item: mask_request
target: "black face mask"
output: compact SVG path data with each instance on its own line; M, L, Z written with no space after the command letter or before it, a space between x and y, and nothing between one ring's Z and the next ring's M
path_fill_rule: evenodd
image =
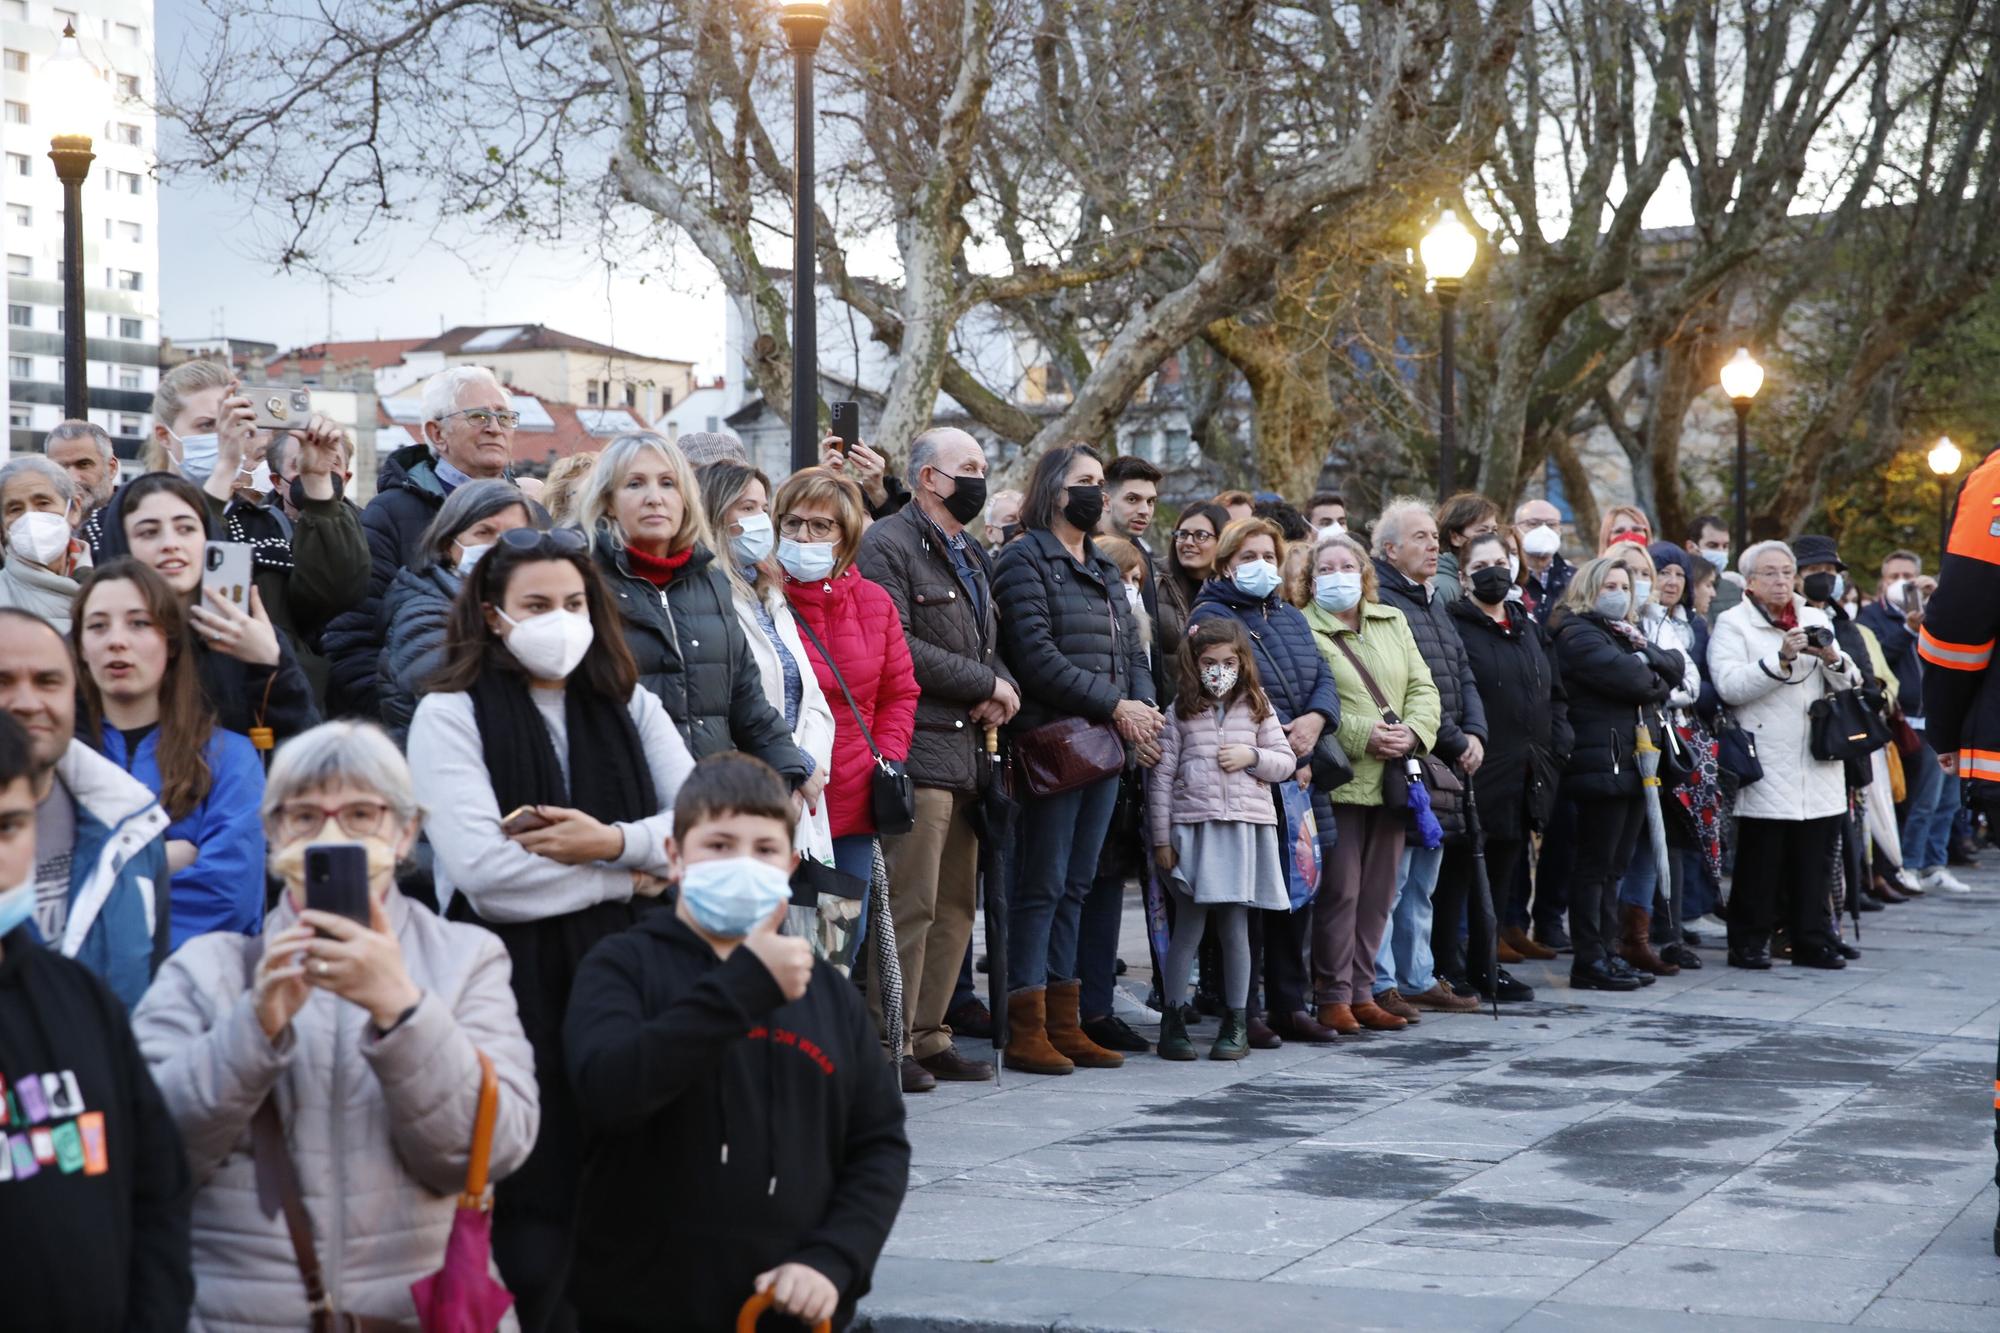
M1834 597L1835 574L1826 572L1818 572L1804 577L1803 582L1804 595L1809 601L1822 604L1832 601Z
M955 488L951 495L938 497L945 510L961 524L969 524L983 509L987 495L987 483L985 477L960 475L953 478Z
M1512 577L1505 566L1489 566L1473 572L1470 578L1473 594L1479 601L1488 605L1497 605L1506 600L1508 591L1512 586Z
M1105 502L1102 486L1086 485L1066 487L1067 501L1063 510L1063 516L1070 524L1086 533L1094 531L1103 514Z

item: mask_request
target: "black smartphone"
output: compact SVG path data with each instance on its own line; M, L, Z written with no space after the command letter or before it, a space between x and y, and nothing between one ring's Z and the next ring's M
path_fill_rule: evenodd
M305 851L306 907L342 916L366 927L371 921L366 848L353 844L312 844Z
M839 401L831 404L831 421L833 433L840 438L842 454L849 453L854 445L859 442L859 403L854 401Z

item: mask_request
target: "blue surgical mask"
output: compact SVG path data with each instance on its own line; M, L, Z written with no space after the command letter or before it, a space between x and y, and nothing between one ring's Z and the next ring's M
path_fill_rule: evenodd
M1650 579L1640 578L1635 581L1633 597L1635 605L1643 605L1651 600L1653 584Z
M176 434L169 428L168 432L181 447L180 471L185 478L200 487L214 471L219 459L219 435L215 433L196 434L183 437Z
M814 582L830 577L835 565L834 544L830 542L818 543L802 543L781 536L778 545L778 556L781 566L795 579L802 582Z
M1703 548L1698 553L1720 572L1727 572L1729 560L1729 549L1715 549Z
M770 555L774 544L774 533L772 521L767 514L753 514L740 519L741 533L731 538L732 550L740 562L747 565L757 565Z
M456 567L456 573L462 578L469 577L478 562L492 547L491 543L485 544L461 545L461 556Z
M1362 598L1362 575L1357 570L1322 574L1315 576L1314 593L1316 602L1326 609L1338 613L1352 609Z
M31 918L35 902L35 885L32 877L27 881L13 889L0 892L0 937L9 933Z
M1232 573L1232 581L1236 587L1247 595L1260 599L1267 598L1278 589L1282 581L1282 577L1276 565L1269 561L1258 559L1239 564Z
M679 897L696 923L712 936L741 939L791 897L790 879L784 872L757 858L741 856L688 864L682 872Z

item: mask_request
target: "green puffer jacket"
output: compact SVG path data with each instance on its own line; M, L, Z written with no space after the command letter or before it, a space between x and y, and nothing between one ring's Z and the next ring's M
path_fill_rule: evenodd
M1361 631L1352 630L1316 601L1305 608L1305 616L1314 633L1314 641L1334 675L1340 699L1341 720L1336 734L1354 769L1355 779L1330 793L1332 803L1380 807L1384 761L1368 756L1365 744L1382 715L1357 670L1333 640L1338 634L1363 662L1402 723L1412 727L1426 751L1435 741L1440 719L1440 700L1433 679L1401 611L1377 602L1362 603Z

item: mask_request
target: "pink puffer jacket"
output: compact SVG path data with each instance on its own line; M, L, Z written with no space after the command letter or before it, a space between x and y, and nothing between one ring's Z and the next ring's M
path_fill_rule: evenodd
M1178 706L1168 709L1167 722L1160 735L1163 757L1147 778L1148 825L1153 847L1169 845L1170 828L1175 823L1202 823L1218 820L1275 825L1277 818L1271 784L1291 779L1299 767L1274 712L1255 722L1247 700L1240 699L1225 711L1212 706L1193 718L1182 718ZM1222 746L1248 744L1259 752L1251 768L1224 774L1217 757Z

